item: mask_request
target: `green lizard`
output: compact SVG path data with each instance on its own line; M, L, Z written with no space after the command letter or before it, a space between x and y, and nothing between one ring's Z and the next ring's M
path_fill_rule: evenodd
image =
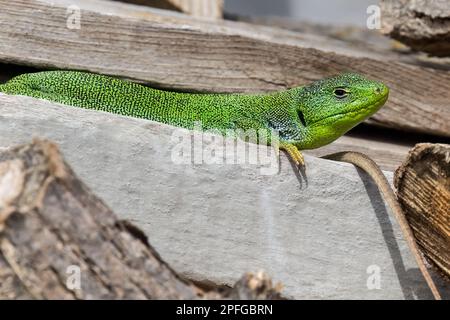
M318 81L306 86L265 94L207 94L183 93L160 90L102 75L72 71L48 71L19 75L0 87L0 91L7 94L24 95L84 108L106 111L118 114L152 120L189 129L193 129L195 123L200 122L203 130L213 129L223 131L236 129L273 130L278 132L280 149L285 150L297 165L304 166L304 160L299 150L317 148L330 143L373 114L387 101L389 90L384 84L367 79L360 75L349 73ZM265 140L271 144L270 136Z
M24 95L79 107L105 111L123 115L147 119L190 129L194 128L196 123L200 122L203 130L214 129L225 133L233 129L275 130L279 132L279 144L297 164L303 166L304 162L300 150L320 147L333 141L370 116L382 107L388 98L389 90L384 84L367 79L360 75L349 73L318 81L306 86L267 94L199 94L181 93L159 90L101 75L71 71L50 71L19 75L0 87L0 91L7 94ZM353 163L367 172L374 180L384 195L400 225L410 248L435 298L440 299L440 295L422 259L411 229L405 218L389 184L378 166L365 155L353 152L344 152L325 156L329 159Z

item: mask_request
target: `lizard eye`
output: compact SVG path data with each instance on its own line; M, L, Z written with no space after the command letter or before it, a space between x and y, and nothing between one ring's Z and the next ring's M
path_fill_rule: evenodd
M339 89L335 89L334 94L337 98L341 99L346 97L347 95L347 91L341 88L337 88Z

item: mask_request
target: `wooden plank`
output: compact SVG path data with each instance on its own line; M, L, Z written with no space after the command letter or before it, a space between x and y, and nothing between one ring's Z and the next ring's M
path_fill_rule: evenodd
M113 2L89 0L62 0L48 1L19 0L12 2L0 0L0 61L50 68L79 69L124 77L161 87L192 91L236 92L267 91L302 85L314 80L345 71L354 71L385 82L391 89L391 96L386 106L371 118L370 122L383 126L450 137L450 71L435 69L400 62L395 56L385 52L357 49L339 42L283 30L228 21L211 22L165 11ZM67 28L67 6L75 3L81 8L81 28L77 30Z
M222 18L223 14L223 0L114 0L117 1L126 2L136 4L152 6L152 7L164 9L174 10L188 14L196 17L200 17L215 18L215 19Z
M295 19L286 17L268 16L247 16L243 15L226 13L224 18L236 21L245 22L253 24L280 28L293 31L299 33L318 36L323 39L333 42L337 40L343 41L354 48L359 48L363 50L369 49L387 53L391 56L395 55L395 59L402 62L413 63L417 57L409 51L408 47L390 39L382 34L377 30L371 30L364 27L349 25L334 25L330 29L330 25Z
M167 0L172 1L184 12L189 14L193 16L201 17L220 18L223 16L223 0Z

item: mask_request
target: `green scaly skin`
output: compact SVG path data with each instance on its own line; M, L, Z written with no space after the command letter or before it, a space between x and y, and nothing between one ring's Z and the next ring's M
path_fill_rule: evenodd
M19 75L0 87L0 92L8 94L29 96L73 106L110 112L123 115L147 119L185 128L192 129L200 122L203 130L217 130L224 133L235 129L278 130L280 147L288 151L295 161L301 164L303 160L299 150L317 148L330 143L373 114L387 101L389 90L384 84L367 79L360 75L349 73L318 81L306 86L267 94L204 94L182 93L159 90L133 83L102 75L72 71L49 71Z

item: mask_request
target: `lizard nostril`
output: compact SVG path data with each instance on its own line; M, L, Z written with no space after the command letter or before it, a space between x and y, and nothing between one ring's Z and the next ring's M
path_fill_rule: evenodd
M380 94L381 92L381 90L378 86L376 89L375 87L375 92L376 94Z

